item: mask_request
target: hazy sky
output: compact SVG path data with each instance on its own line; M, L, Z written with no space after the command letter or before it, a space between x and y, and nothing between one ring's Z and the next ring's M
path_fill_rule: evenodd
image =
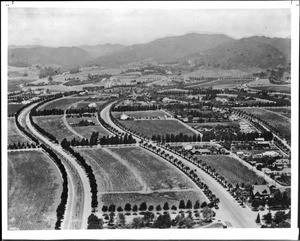
M128 45L139 43L145 43L158 38L173 35L181 35L192 32L203 33L222 33L235 38L239 38L257 35L262 35L272 37L286 37L290 35L291 16L290 9L225 9L221 10L215 9L208 10L198 9L115 9L88 9L46 8L10 8L8 12L8 45L23 45L71 46L87 44L90 45L109 43L117 43Z

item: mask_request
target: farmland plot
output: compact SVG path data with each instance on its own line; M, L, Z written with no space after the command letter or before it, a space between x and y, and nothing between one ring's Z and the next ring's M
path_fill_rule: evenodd
M49 133L53 135L57 138L58 141L61 141L65 138L69 140L74 138L74 137L78 139L78 136L74 135L64 124L63 121L62 116L37 116L39 117L34 117L34 121L41 127Z
M156 190L165 189L169 190L176 189L181 189L192 188L193 186L190 180L185 175L180 173L177 169L170 164L163 160L159 160L155 155L140 148L134 147L129 148L111 148L112 152L116 153L126 160L141 173L141 175L151 190Z
M38 110L49 109L55 109L53 108L61 109L65 110L66 109L71 105L75 103L83 100L87 98L85 97L68 97L66 98L61 98L54 101L52 101L38 108Z
M243 182L246 184L253 184L257 181L258 183L262 183L264 178L257 176L255 172L249 169L237 160L233 158L228 156L216 155L210 155L212 156L206 155L208 156L204 155L199 158L205 163L213 168L215 168L216 172L217 172L224 177L230 182L235 185L237 183L241 184Z
M195 133L187 128L177 120L132 120L134 121L128 120L130 121L119 121L131 130L135 131L143 135L147 136L151 138L153 134L154 135L161 135L172 134L176 135L181 133L185 135L194 135Z
M266 121L272 126L278 130L282 135L287 136L290 138L291 132L291 120L274 112L267 111L262 108L244 108L246 109L242 109L245 111Z
M15 122L15 118L8 118L7 124L8 138L8 144L12 144L16 143L17 144L18 142L25 143L29 142L22 134L18 129Z
M24 104L20 103L9 103L8 106L8 113L9 115L12 114L16 113L20 108L24 106Z
M278 108L263 108L269 111L277 113L286 117L291 118L291 107L282 107Z
M54 229L56 218L56 209L60 201L60 197L62 190L62 180L60 172L53 162L44 154L40 151L24 151L20 152L12 152L8 153L8 229L33 230L37 230Z

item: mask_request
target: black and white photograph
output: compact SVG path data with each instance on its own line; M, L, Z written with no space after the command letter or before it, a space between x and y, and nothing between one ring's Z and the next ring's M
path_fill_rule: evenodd
M298 239L298 195L299 57L299 2L287 1L249 2L245 1L227 2L100 2L21 2L7 1L1 3L1 101L2 230L6 239L46 238L105 239L222 239L226 238L251 239Z

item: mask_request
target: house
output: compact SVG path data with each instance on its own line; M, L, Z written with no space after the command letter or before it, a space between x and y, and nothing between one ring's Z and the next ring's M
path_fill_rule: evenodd
M93 107L97 107L96 103L90 103L88 106L88 107L93 108Z
M288 167L289 161L288 159L280 159L276 160L273 164L273 166L277 168L278 169L282 169Z
M267 151L261 154L264 156L275 157L277 157L281 155L277 152L273 151Z
M270 188L266 185L253 185L252 188L252 194L255 200L256 199L264 199L269 198L271 193L270 192Z
M188 144L189 145L185 145L184 148L184 150L192 150L193 148L193 146Z
M198 149L196 150L199 154L204 155L210 155L211 153L211 151L207 149Z
M238 157L243 158L244 157L244 153L241 151L236 153Z
M129 116L123 113L120 117L121 120L128 120L129 118Z

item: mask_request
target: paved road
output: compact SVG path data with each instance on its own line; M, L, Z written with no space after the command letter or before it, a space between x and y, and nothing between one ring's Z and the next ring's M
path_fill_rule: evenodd
M185 165L190 167L192 169L196 169L199 177L206 183L214 194L221 200L219 205L220 209L216 210L216 219L222 220L223 222L228 221L233 227L242 228L259 228L255 222L256 216L257 218L257 213L252 211L247 208L242 208L228 192L213 178L208 174L203 171L195 165L189 162L183 158L175 154L174 154L167 150L164 151L172 155L177 159L182 161ZM124 131L114 124L110 118L109 113L110 108L113 103L112 103L106 107L102 110L100 114L103 119L109 124L124 134ZM141 139L133 137L138 141ZM152 145L156 145L155 143L151 143Z
M68 176L68 185L69 195L66 208L65 216L62 225L62 229L75 229L73 228L86 229L87 227L87 219L91 212L91 197L89 181L84 171L81 167L75 160L72 156L68 155L62 148L61 146L53 143L46 138L38 132L35 129L31 124L29 118L29 111L36 105L32 105L25 109L23 113L26 113L26 124L32 134L37 137L40 141L44 143L50 148L61 155L64 159L62 160L66 166L71 165L76 171L83 185L83 191L84 199L78 198L76 185L78 185L78 180L71 174L69 169L67 167L66 169ZM79 211L77 209L78 206L77 203L79 200L80 204L83 208ZM73 224L78 223L78 220L80 220L80 224L78 228L78 226Z

